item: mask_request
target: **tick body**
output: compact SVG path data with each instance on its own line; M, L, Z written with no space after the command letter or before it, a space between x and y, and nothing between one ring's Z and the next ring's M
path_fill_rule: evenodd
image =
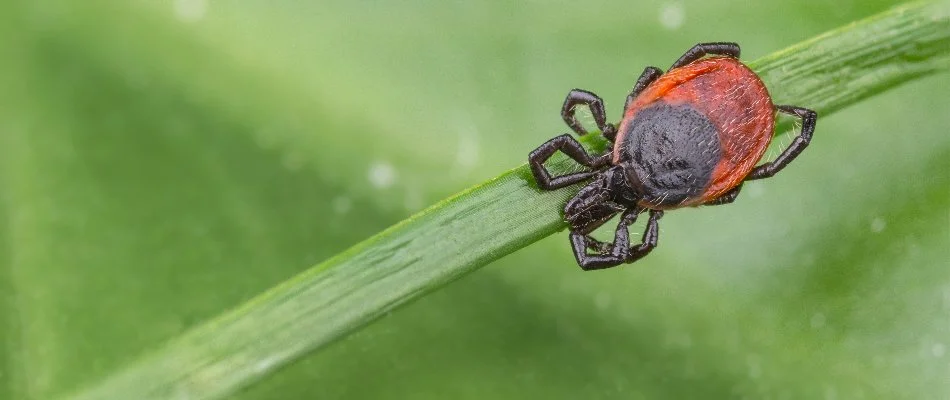
M591 155L570 135L565 134L548 141L530 154L529 163L540 189L551 190L589 181L564 207L565 219L569 224L571 241L577 262L584 270L601 269L636 261L650 252L657 245L658 223L664 211L689 206L728 204L736 199L743 181L771 177L796 157L809 143L816 124L816 112L795 106L774 106L762 79L738 60L740 47L733 43L707 43L694 46L664 74L657 68L647 66L625 101L623 117L617 125L607 123L603 101L593 93L578 89L570 92L562 108L562 118L579 136L587 133L575 118L575 106L588 105L598 127L613 145L611 151L601 155ZM790 114L802 119L802 132L774 161L757 166L773 137L776 111ZM552 177L543 166L543 162L559 150L587 167L587 171ZM603 243L591 237L589 233L621 213L613 243ZM641 244L630 246L628 228L644 212L650 213Z

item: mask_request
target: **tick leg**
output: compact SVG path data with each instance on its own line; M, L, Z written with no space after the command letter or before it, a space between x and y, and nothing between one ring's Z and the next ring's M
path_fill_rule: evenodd
M589 179L595 175L596 171L587 171L552 177L543 164L557 151L561 151L579 163L594 170L598 169L608 164L610 153L597 157L591 156L576 139L568 134L564 134L547 141L529 154L529 162L532 172L539 187L546 190L552 190L568 186Z
M629 106L645 87L657 79L663 74L662 70L652 66L650 66L645 68L640 77L639 77L630 93L627 97L625 102L624 109L625 114ZM610 138L612 142L614 138Z
M771 177L788 165L793 160L807 147L811 140L816 124L817 115L814 111L800 107L784 105L780 105L775 107L782 112L799 117L802 122L802 126L800 134L795 138L791 145L787 148L773 161L758 166L752 170L745 180L753 180Z
M739 58L740 54L740 48L738 44L729 42L718 42L714 43L703 43L695 45L685 53L672 65L671 69L682 67L707 55L718 55L727 56L735 58Z
M642 243L637 246L630 248L625 260L625 263L632 263L642 258L648 254L657 246L658 236L658 220L663 217L664 212L661 210L650 210L650 216L643 235Z
M593 93L582 89L574 89L569 92L562 107L561 115L566 124L577 134L582 136L588 133L577 120L575 114L577 105L587 105L593 116L596 124L606 138L610 138L615 137L616 127L606 122L606 114L603 101L600 97Z
M643 210L636 208L624 212L615 232L614 242L609 246L585 234L578 232L571 232L570 237L575 258L582 269L586 271L610 268L624 263L629 251L629 232L628 227L636 221L637 217ZM599 251L605 250L610 247L610 254L599 254L593 255L587 253L588 249Z
M702 204L702 205L706 206L721 205L733 203L737 197L742 188L742 184L739 185L731 189L725 193L721 195L715 199L708 201Z

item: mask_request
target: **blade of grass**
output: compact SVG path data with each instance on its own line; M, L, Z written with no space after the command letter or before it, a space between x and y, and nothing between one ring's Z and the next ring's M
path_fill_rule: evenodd
M291 361L359 329L387 312L486 264L564 228L559 209L574 190L538 192L526 166L521 166L446 200L274 288L247 303L175 339L126 368L73 395L71 399L143 399L176 398L203 399L220 398L258 380ZM789 103L814 108L823 116L906 81L950 68L950 3L911 3L817 37L750 63L767 83L777 103ZM562 159L550 167L555 174L571 170L571 164ZM584 140L591 147L603 148L604 140L591 135Z

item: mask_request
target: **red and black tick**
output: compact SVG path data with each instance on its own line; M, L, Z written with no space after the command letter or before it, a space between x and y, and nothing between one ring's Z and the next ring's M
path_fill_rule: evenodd
M752 70L738 60L740 49L736 43L705 43L696 45L679 58L665 74L657 67L646 67L625 101L623 117L617 126L607 123L602 99L591 92L574 88L568 95L560 112L564 120L578 136L588 133L575 118L575 106L587 104L598 127L613 145L612 151L598 156L589 154L573 136L565 134L550 140L529 154L529 163L538 186L545 190L553 190L592 179L564 208L574 254L583 270L602 269L636 261L646 255L658 244L658 221L666 210L692 206L729 204L736 199L744 181L771 177L797 157L811 141L817 118L815 111L795 106L774 105L763 82ZM801 132L775 160L757 166L773 136L777 111L801 118ZM552 177L542 164L559 150L590 170ZM613 243L603 243L590 236L591 232L618 214L622 212ZM650 213L642 243L630 246L628 227L646 210Z

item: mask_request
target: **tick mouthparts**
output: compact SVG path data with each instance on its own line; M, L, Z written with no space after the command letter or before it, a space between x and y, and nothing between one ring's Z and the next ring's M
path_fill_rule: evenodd
M624 209L621 205L608 201L602 201L585 204L579 208L568 209L565 215L565 221L569 224L571 231L580 232L587 234L591 232L620 212Z
M569 229L572 231L578 231L583 230L583 225L582 221L586 221L588 219L581 217L585 214L581 213L576 213L574 214L565 214L565 220L569 225Z

